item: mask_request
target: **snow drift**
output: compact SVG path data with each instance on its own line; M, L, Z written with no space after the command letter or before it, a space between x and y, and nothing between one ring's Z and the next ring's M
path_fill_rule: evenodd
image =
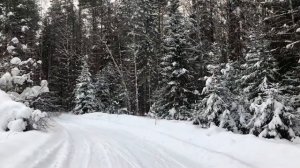
M8 94L1 90L0 91L0 132L3 131L12 131L21 132L27 129L29 127L33 127L31 128L37 129L38 127L37 123L42 119L43 119L47 116L46 113L43 113L38 110L33 110L22 103L13 101Z

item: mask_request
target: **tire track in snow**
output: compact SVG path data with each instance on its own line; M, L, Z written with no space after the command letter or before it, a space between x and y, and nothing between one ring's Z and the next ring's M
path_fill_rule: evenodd
M164 147L158 146L139 138L134 136L130 133L123 130L116 132L116 130L109 130L89 123L85 125L85 128L81 128L79 129L83 129L87 132L90 132L89 135L95 135L95 132L99 132L97 136L90 136L101 140L92 140L94 144L99 145L103 148L104 145L108 147L104 147L105 155L110 154L110 158L113 157L117 160L124 162L124 161L130 165L130 168L140 168L153 167L153 163L155 168L189 168L175 159L177 158L171 156L169 150L169 153L162 153L161 150L157 150ZM79 121L73 121L77 126L82 122ZM182 158L187 162L192 162L187 159ZM141 160L143 155L147 159ZM146 160L148 164L142 163ZM111 151L107 151L108 148ZM114 132L112 134L109 132ZM152 160L148 162L147 160ZM106 165L110 166L111 164ZM137 154L134 153L141 153ZM135 139L135 141L132 140Z
M150 131L154 133L158 133L163 136L169 137L172 140L174 140L182 143L186 145L190 146L199 150L205 150L205 151L215 155L220 155L218 156L224 157L230 160L237 162L246 167L251 168L255 168L255 166L251 164L237 158L229 154L221 152L205 147L194 144L183 140L169 134L155 130L154 130L150 129L152 130L148 130L146 131ZM103 122L108 122L112 123L116 125L121 125L123 129L123 131L126 131L126 129L130 129L133 126L123 124L123 123L118 122L114 121L105 121ZM135 129L144 129L141 127L135 127ZM125 130L124 128L125 126L126 128ZM135 136L134 134L133 136Z
M61 150L59 148L66 142L56 138L61 136L62 132L58 131L58 127L55 127L52 131L47 133L49 137L49 138L43 141L38 140L36 145L32 148L26 149L26 145L24 148L21 155L23 155L21 160L12 164L11 167L14 168L24 168L24 165L29 165L25 167L31 168L35 167L41 162L49 158L47 155L51 155L53 153L57 153ZM42 167L45 168L47 167Z
M23 162L14 168L102 168L200 168L201 164L198 162L196 163L180 153L175 153L172 149L164 147L163 143L159 143L156 141L151 141L138 133L142 128L135 128L137 134L131 130L133 127L111 121L93 120L72 116L54 119L58 127L45 142L41 143L32 151L32 155L25 158ZM173 143L190 149L192 148L198 154L205 155L204 159L199 156L199 161L205 162L207 158L212 157L215 159L222 158L224 163L233 163L237 162L240 167L251 167L251 165L245 165L245 163L237 161L236 158L224 155L215 151L200 146L196 146L190 143L159 131L153 130L146 130L159 137L163 137L169 143ZM216 166L212 162L211 166Z
M91 150L91 145L92 145L88 139L89 135L86 135L85 131L82 130L81 127L76 127L76 129L74 129L73 123L69 123L65 122L67 123L58 123L63 126L64 130L67 132L69 141L71 142L70 147L70 149L65 153L68 153L68 158L66 162L66 166L62 168L89 168L90 166L90 159L92 155Z

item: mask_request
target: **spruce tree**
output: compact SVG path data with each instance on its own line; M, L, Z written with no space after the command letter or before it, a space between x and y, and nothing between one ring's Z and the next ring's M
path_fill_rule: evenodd
M8 44L1 44L5 46L10 46L14 47L14 56L20 57L22 59L27 59L32 57L36 57L36 35L39 28L38 23L40 19L37 2L34 0L27 0L25 1L21 0L17 0L13 1L9 1L3 2L2 11L3 14L1 27L3 25L2 34L5 39ZM18 39L18 44L10 42L14 39ZM9 49L7 53L10 54Z
M267 78L264 78L262 85L264 90L264 92L254 99L250 107L250 110L253 111L254 115L248 125L250 129L250 133L256 135L260 137L271 138L280 138L291 139L295 137L295 134L293 128L293 124L292 120L294 116L289 112L289 107L284 104L285 102L281 96L277 85L268 83Z
M82 63L83 63L81 68L82 68L80 76L78 77L76 87L74 91L75 99L75 104L74 113L77 114L82 114L94 112L96 110L95 93L95 88L93 82L92 84L91 73L89 72L88 57L89 56L84 56L83 60L82 58Z
M238 73L237 69L235 69L235 63L226 63L228 64L214 65L209 65L207 68L211 75L212 76L206 77L206 85L203 89L202 94L204 97L195 107L194 120L194 124L200 125L205 128L214 125L235 132L244 132L245 129L247 116L246 116L244 107L238 97L236 92Z
M54 94L56 98L56 102L58 106L65 110L69 110L73 109L73 97L72 93L76 84L76 80L80 72L78 65L80 61L78 50L82 47L77 45L78 39L77 37L78 33L78 20L75 13L74 9L75 9L74 5L71 1L67 0L61 1L57 0L53 0L52 5L49 9L44 21L44 28L42 34L42 43L41 47L42 51L42 61L46 64L43 64L43 73L47 78L49 82L49 88Z
M194 80L189 70L189 66L187 61L188 57L187 50L188 44L187 44L185 28L184 19L182 14L179 10L179 0L171 0L168 9L169 16L167 25L165 27L165 33L163 46L164 48L164 56L161 63L161 73L162 79L158 93L157 99L152 108L152 112L154 112L157 117L161 118L186 120L187 119L191 119L192 116L191 111L191 104L193 101L195 95L194 94L193 89L190 85L191 81Z
M244 91L247 95L248 102L250 100L250 105L249 109L253 116L247 126L250 132L255 135L262 137L271 138L283 138L290 139L295 136L294 132L292 128L293 127L292 120L293 116L288 109L289 109L280 91L280 87L278 83L278 65L274 57L269 53L265 47L264 41L257 40L257 37L253 36L256 40L253 40L259 45L252 45L257 47L252 48L247 55L246 60L246 64L243 65L244 71L242 72L243 76L241 79L241 85L244 89Z
M118 74L115 69L113 65L110 64L96 74L95 81L96 79L95 86L96 95L97 107L97 111L99 111L109 113L116 113L121 109L125 109L126 107L126 99L125 94L119 79L117 78Z

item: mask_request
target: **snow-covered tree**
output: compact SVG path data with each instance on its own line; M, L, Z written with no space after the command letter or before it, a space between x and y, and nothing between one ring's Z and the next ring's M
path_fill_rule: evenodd
M34 74L36 69L40 67L42 62L41 61L37 61L34 59L30 58L27 60L23 61L19 58L17 57L13 57L10 61L5 63L5 67L3 73L0 73L0 89L4 90L5 91L11 95L13 99L17 101L29 103L28 105L30 105L33 99L37 97L41 94L47 92L49 92L48 86L48 82L45 80L33 81L32 77Z
M124 90L122 87L122 85L119 80L119 79L115 77L119 75L118 74L115 69L113 65L109 65L97 73L95 80L96 97L97 103L97 111L99 111L109 113L116 113L121 109L125 109L126 107L126 100Z
M232 65L232 63L228 63L225 65L209 65L207 68L211 74L211 76L206 78L206 85L203 89L202 94L204 97L195 108L194 124L198 124L204 127L208 127L212 125L212 124L229 130L234 132L243 131L246 123L246 116L244 107L240 104L240 100L238 100L238 96L233 93L231 87L234 88L232 84L236 83L233 77L236 75L236 71Z
M82 60L83 64L81 68L82 68L80 76L78 77L76 87L74 91L75 97L75 104L74 113L77 114L82 114L94 112L96 110L95 93L95 88L91 78L91 75L89 71L88 58L88 56L84 56Z
M65 111L72 110L74 105L73 92L76 84L76 80L80 73L80 66L77 65L80 64L80 54L79 50L83 50L83 47L77 43L78 34L80 32L74 6L73 1L67 0L53 0L45 18L44 19L44 25L43 30L41 34L41 59L43 62L43 74L49 82L49 87L55 99L53 99L56 106L62 107Z
M1 17L0 21L1 33L1 45L0 49L2 55L4 51L6 56L11 54L22 59L27 59L36 56L35 50L36 48L36 37L38 29L39 29L38 24L40 17L38 11L38 6L36 0L25 0L27 1L19 0L11 1L0 2L1 14L0 12ZM7 47L7 50L5 51L4 47Z
M11 131L23 131L35 129L41 130L46 128L48 123L46 118L48 118L46 113L39 110L35 110L28 108L32 106L33 100L41 96L41 94L49 92L48 86L48 82L45 80L41 80L33 82L32 77L36 68L40 67L41 61L37 61L31 58L23 62L19 57L14 57L9 61L4 63L2 68L6 71L0 71L0 110L2 114L0 114L0 130Z
M168 9L168 19L166 27L165 25L164 48L164 56L161 63L161 77L162 75L161 87L158 91L157 98L151 110L154 112L157 117L161 118L186 120L187 119L191 119L192 116L191 111L191 103L193 102L195 94L193 87L190 86L192 80L194 80L189 70L189 66L188 61L189 56L187 53L188 44L186 39L185 24L183 16L179 9L179 0L171 0Z
M299 107L300 109L300 65L299 62L297 66L297 64L292 67L283 75L282 86L280 89L282 92L287 98L287 103L289 103L296 111Z
M271 138L283 138L290 139L295 136L292 127L293 126L292 121L293 115L289 113L290 109L279 90L280 90L280 86L277 84L279 75L278 70L278 66L274 57L267 51L265 42L256 36L252 36L254 42L246 57L246 63L241 67L243 68L242 75L240 82L247 99L250 103L249 109L253 116L247 126L250 132L255 135L262 137Z
M276 85L272 85L267 83L267 78L265 78L262 84L264 87L264 93L255 98L250 107L254 114L254 115L250 122L249 121L250 133L251 133L260 137L271 138L280 138L291 139L295 137L295 132L294 134L292 119L294 117L289 111L289 107L285 106L284 101L280 96L278 91L278 87Z

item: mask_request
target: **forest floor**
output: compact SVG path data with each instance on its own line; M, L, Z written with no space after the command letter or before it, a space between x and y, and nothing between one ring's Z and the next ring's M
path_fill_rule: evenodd
M53 119L51 126L48 132L43 132L33 131L22 133L12 133L10 132L0 133L0 167L3 168L284 168L299 168L300 164L300 143L281 140L270 140L257 138L251 135L239 135L227 132L219 128L201 129L186 122L177 121L155 120L147 118L122 115L112 115L100 113L94 113L81 116L76 116L65 114Z

